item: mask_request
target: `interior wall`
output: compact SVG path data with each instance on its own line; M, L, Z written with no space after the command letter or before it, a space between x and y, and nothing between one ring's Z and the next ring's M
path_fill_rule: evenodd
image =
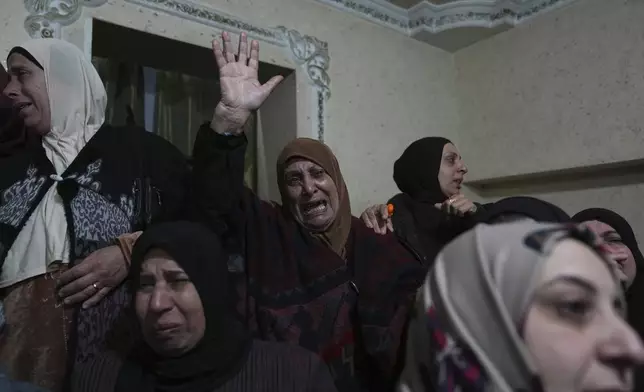
M483 180L608 163L615 163L644 158L643 140L644 114L644 51L641 46L644 41L644 2L628 0L583 0L455 53L460 110L459 145L470 167L470 180ZM644 198L643 182L617 186L598 176L593 184L571 184L566 191L548 190L548 178L541 179L543 191L532 194L555 202L572 214L584 208L597 206L613 209L626 216L635 228L640 238L644 241L644 212L639 204ZM620 176L619 168L614 175Z

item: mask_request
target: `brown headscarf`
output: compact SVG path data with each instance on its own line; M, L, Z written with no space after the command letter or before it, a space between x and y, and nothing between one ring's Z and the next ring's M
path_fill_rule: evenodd
M322 167L335 183L339 198L339 210L333 223L323 233L310 233L341 257L345 259L345 246L351 227L352 218L350 205L349 194L336 158L328 146L316 140L308 138L297 138L287 144L282 151L277 161L277 168L278 184L285 209L291 214L290 208L286 205L287 195L284 174L289 161L294 158L302 158L310 161Z

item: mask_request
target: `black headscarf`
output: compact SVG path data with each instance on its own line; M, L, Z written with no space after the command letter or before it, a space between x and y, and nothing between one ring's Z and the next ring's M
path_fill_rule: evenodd
M498 219L505 215L521 215L542 223L563 223L570 222L570 217L564 210L553 204L537 198L524 196L516 196L503 199L491 204L486 205L486 210L480 217L479 222L486 223L492 223Z
M153 249L160 249L168 253L187 274L194 285L203 304L206 326L203 338L191 351L179 357L170 358L159 356L144 342L135 350L121 370L117 382L116 391L159 392L210 392L225 383L238 373L247 359L251 344L251 340L244 326L235 319L230 311L227 299L227 259L222 249L219 239L205 227L189 222L174 222L156 225L144 232L137 242L133 250L130 274L134 295L138 286L142 263L146 254Z
M393 178L400 191L408 195L416 201L427 203L433 207L434 204L443 202L448 198L442 191L438 180L438 176L441 164L444 146L452 141L441 137L427 137L415 141L407 147L401 156L394 164L394 171Z
M635 277L631 286L626 294L630 307L631 298L638 292L638 296L644 295L644 258L636 239L634 230L625 218L613 211L602 208L590 208L579 212L572 217L573 222L581 223L595 220L606 224L614 229L622 239L623 242L633 254L637 270ZM640 297L640 301L644 301L644 297ZM629 316L634 313L636 312L629 312ZM642 327L644 327L643 321Z

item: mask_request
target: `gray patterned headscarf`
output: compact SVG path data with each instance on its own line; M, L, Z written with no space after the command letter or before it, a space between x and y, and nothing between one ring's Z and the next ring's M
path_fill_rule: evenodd
M540 390L540 383L529 353L520 335L521 328L535 292L538 274L557 243L565 239L575 239L591 247L601 256L598 239L587 229L571 225L558 225L524 221L491 226L480 225L455 240L442 250L419 293L416 308L409 329L406 363L399 386L400 392L451 391L496 391L511 392Z

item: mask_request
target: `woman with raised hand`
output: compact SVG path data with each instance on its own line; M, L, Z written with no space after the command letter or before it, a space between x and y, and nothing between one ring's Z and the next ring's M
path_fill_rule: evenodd
M242 128L252 111L258 109L282 77L277 76L263 85L257 80L259 43L252 41L249 54L246 34L242 34L238 48L233 48L230 36L223 32L223 46L216 40L213 47L221 81L221 101L217 106L212 122L203 126L197 137L193 155L196 203L206 223L227 215L230 232L237 236L244 265L246 280L237 288L240 297L237 309L255 335L261 339L294 343L320 355L330 368L339 391L387 391L393 388L396 377L396 364L404 324L415 294L424 274L419 265L394 237L377 235L351 214L348 189L343 179L339 164L329 147L314 139L298 138L287 144L277 160L277 176L283 204L263 202L242 184L246 143Z

